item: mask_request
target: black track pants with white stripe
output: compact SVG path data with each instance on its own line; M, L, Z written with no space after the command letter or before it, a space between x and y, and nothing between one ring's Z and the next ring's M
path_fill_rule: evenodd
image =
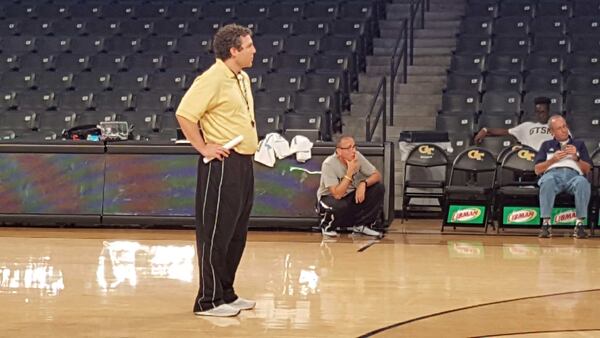
M245 247L249 219L253 201L254 183L252 156L238 154L232 151L229 157L222 161L214 160L205 165L201 159L198 170L198 179L196 195L196 240L198 260L200 275L200 285L193 311L205 311L225 303L229 303L237 299L233 286L237 269Z
M383 205L383 201L385 193L385 189L383 183L376 183L366 189L365 196L365 200L358 205L355 201L355 190L339 200L329 195L323 196L320 201L319 206L322 213L321 227L325 227L328 230L333 230L337 227L347 227L357 225L369 225L376 221L380 217ZM329 223L330 219L333 222Z

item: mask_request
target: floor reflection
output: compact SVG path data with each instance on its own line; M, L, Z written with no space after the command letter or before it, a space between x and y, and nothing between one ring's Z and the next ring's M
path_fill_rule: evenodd
M29 263L24 264L20 263L0 264L1 277L0 282L0 293L16 293L20 289L39 289L41 294L49 296L57 296L65 287L63 272L51 265L49 257L39 257L35 258L31 257Z
M98 259L98 266L96 274L96 280L99 287L104 291L115 289L124 284L134 287L138 285L138 277L163 278L191 282L194 277L194 263L195 251L193 245L143 245L135 241L104 241L102 250Z

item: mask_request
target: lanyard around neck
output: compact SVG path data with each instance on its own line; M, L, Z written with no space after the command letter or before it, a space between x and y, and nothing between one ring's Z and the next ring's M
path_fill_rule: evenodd
M250 113L250 107L248 98L247 94L247 90L245 85L245 81L243 75L241 74L237 74L236 77L236 81L241 94L246 104L248 110Z

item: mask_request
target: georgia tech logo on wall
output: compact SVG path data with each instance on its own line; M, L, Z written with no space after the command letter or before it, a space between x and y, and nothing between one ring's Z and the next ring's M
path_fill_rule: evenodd
M468 158L474 159L475 160L482 161L482 160L485 155L484 153L477 150L472 150L468 152Z
M528 150L524 149L525 150L521 150L517 153L518 157L526 160L532 162L535 155L534 153Z
M418 151L421 155L425 155L421 157L423 158L426 157L430 157L433 155L434 149L434 148L427 145L421 145L420 147L419 145Z

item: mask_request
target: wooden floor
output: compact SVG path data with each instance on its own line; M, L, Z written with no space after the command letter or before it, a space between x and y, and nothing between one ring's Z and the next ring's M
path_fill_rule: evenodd
M531 337L600 337L600 242L597 238L577 240L559 234L551 239L540 240L532 234L483 235L479 231L438 233L439 220L419 220L401 224L396 221L385 238L380 240L346 234L336 240L323 240L319 234L300 232L251 232L236 283L237 293L257 301L257 307L234 318L204 318L193 316L192 307L198 284L193 230L120 230L0 228L0 337L353 337L367 335L378 337L481 337L508 336Z

